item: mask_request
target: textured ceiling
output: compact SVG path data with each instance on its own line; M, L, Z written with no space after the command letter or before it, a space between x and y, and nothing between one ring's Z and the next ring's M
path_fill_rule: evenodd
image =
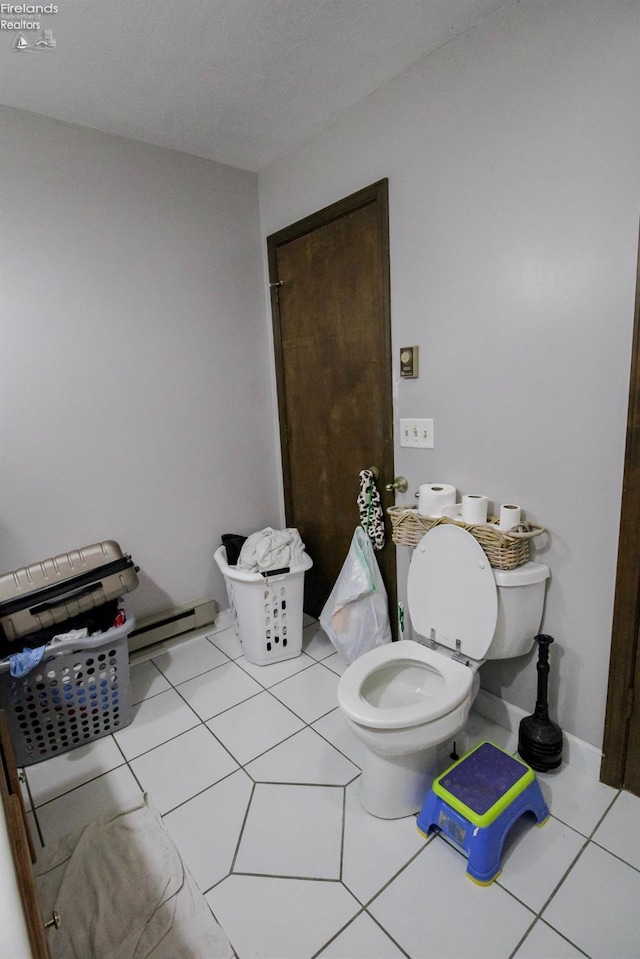
M41 31L23 30L29 43L49 29L56 48L13 50L18 31L0 30L0 101L7 105L205 157L245 169L259 170L324 127L383 84L505 3L501 0L173 0L57 0L58 13L31 17L41 22ZM20 21L28 15L2 13L2 17Z

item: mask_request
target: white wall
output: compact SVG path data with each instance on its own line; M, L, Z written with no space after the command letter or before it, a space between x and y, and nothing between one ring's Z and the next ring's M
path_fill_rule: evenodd
M0 516L0 567L3 571L106 538L115 538L141 567L141 586L130 598L129 607L138 614L213 596L227 606L224 584L211 558L223 532L251 532L280 518L271 399L256 175L214 163L9 109L2 109L2 245L3 293L0 348L1 431Z
M601 745L606 694L626 418L638 230L640 127L637 105L640 76L638 3L632 0L522 0L507 6L384 87L305 147L260 174L261 221L264 236L380 178L389 177L390 205L392 318L395 357L401 345L420 345L420 379L396 383L396 416L432 416L435 421L435 450L396 450L396 470L410 479L409 493L398 501L410 503L420 482L453 482L460 492L483 492L494 502L516 502L551 531L538 558L552 568L543 628L554 636L551 704L564 729L595 745ZM482 667L484 687L530 712L535 698L536 674L531 658ZM402 595L409 549L399 548Z

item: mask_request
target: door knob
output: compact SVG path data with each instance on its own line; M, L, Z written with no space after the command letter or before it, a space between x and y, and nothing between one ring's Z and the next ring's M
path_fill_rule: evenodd
M407 491L408 487L408 480L403 476L399 476L394 478L393 482L386 484L385 489L389 492L394 492L403 493Z

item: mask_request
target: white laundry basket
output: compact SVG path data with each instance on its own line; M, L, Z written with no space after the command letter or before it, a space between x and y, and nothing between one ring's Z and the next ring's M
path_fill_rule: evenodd
M226 548L222 546L213 554L217 564L224 576L230 605L244 654L249 661L258 665L264 665L296 657L301 653L302 641L304 574L314 564L305 552L301 566L259 573L248 572L229 565L226 560Z

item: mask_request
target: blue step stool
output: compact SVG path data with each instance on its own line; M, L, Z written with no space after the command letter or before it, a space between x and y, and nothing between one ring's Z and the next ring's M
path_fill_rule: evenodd
M418 829L426 837L433 829L444 834L466 853L468 858L467 875L477 884L488 885L500 874L502 849L509 829L524 813L533 813L539 826L543 826L550 814L534 772L529 766L490 742L482 742L436 778L417 818Z

